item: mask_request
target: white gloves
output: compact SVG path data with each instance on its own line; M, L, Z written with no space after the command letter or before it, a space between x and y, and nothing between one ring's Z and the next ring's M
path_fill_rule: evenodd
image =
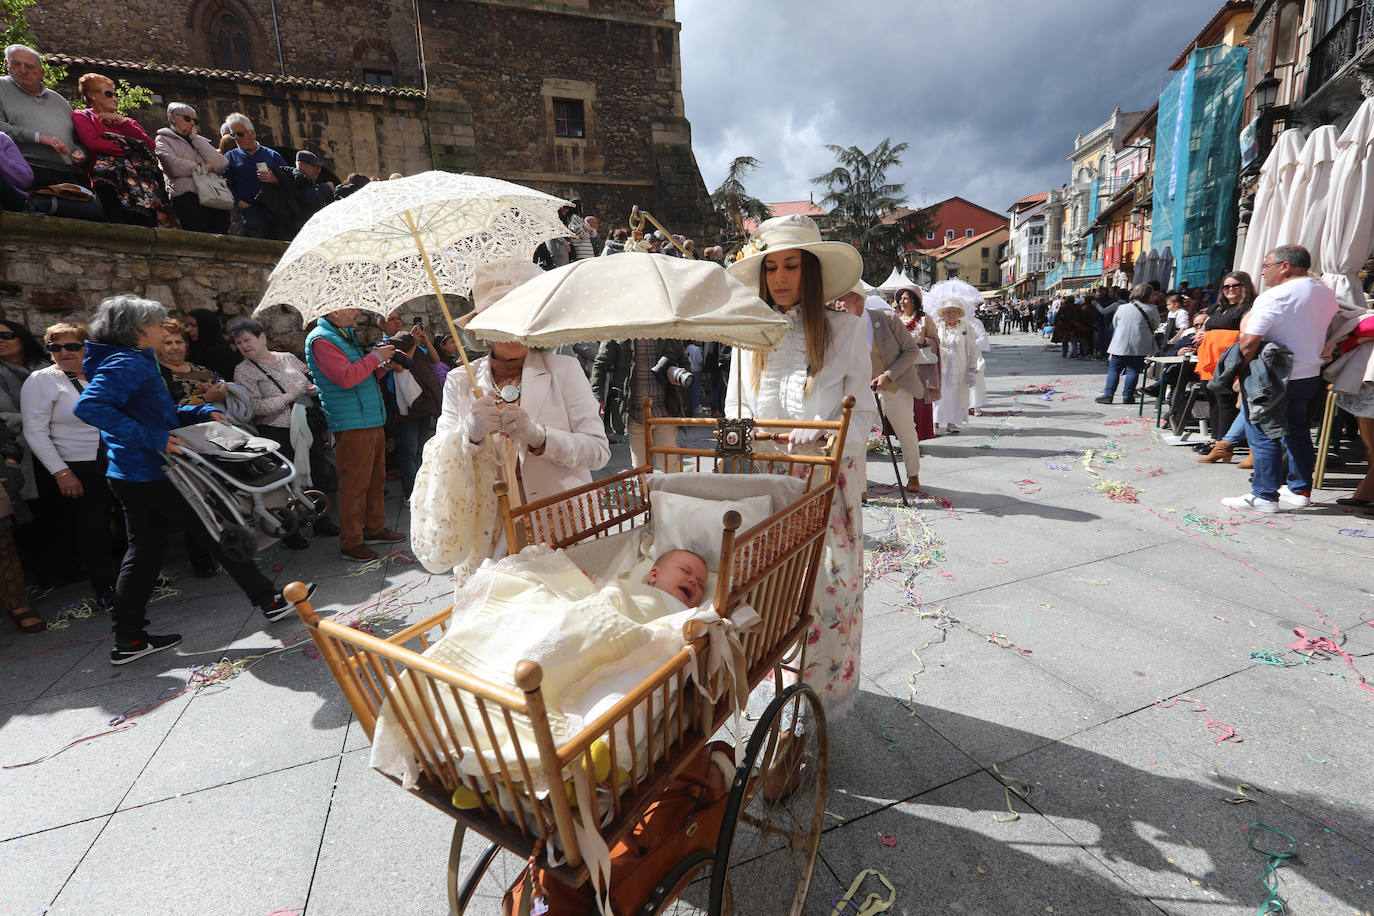
M547 432L530 418L524 408L511 404L500 411L501 428L507 436L526 445L533 450L544 446Z
M973 387L976 383L977 375L977 371L968 371L966 377L967 386Z
M468 434L470 441L478 443L484 440L488 434L502 429L502 409L498 407L495 398L488 396L476 400L473 405Z
M808 446L818 441L826 431L819 428L798 428L792 430L789 436L788 443L789 451L799 447Z

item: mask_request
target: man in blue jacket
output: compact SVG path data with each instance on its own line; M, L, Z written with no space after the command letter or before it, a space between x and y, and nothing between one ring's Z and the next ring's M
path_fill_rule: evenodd
M180 634L148 634L147 605L161 566L166 532L180 527L213 556L270 622L291 614L292 606L250 561L231 561L163 471L163 454L178 454L182 443L170 430L203 421L225 419L212 405L176 406L160 376L153 350L164 334L161 323L168 313L160 303L126 294L104 299L90 324L91 338L87 343L82 369L88 381L73 411L77 417L100 431L108 453L108 477L112 491L124 507L129 544L118 576L112 613L115 643L111 650L111 664L120 665L180 643Z

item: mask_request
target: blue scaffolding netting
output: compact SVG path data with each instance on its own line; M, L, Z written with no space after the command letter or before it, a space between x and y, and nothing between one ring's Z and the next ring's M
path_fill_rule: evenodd
M1177 263L1172 285L1185 281L1198 287L1215 281L1229 265L1236 227L1236 184L1240 156L1239 133L1243 107L1247 49L1216 46L1194 50L1185 66L1160 96L1154 172L1152 247L1161 250L1170 245Z

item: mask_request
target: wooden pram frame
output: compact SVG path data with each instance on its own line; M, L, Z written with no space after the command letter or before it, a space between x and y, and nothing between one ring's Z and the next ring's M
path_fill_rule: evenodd
M515 671L516 692L421 655L447 627L451 606L384 639L317 615L302 584L293 582L284 593L294 602L321 655L370 741L388 696L422 771L411 792L457 820L449 864L450 907L460 914L497 845L526 860L542 849L556 849L563 857L552 876L575 887L589 878L575 825L582 823L572 798L555 782L547 793L533 793L536 772L577 780L579 772L609 800L609 812L597 829L613 849L702 746L732 718L732 706L725 690L714 703L696 683L705 683L708 639L701 634L640 686L562 745L556 745L541 689L542 671L535 662L522 662ZM659 425L716 426L714 419L645 417L647 464L535 502L512 507L506 482L495 485L510 552L536 542L561 548L626 531L651 518L647 478L656 458L671 459L683 470L796 474L807 481L804 495L744 532L738 512L726 512L714 605L722 617L747 604L760 615L762 623L741 636L750 689L772 673L779 691L785 669L802 678L811 605L853 401L847 398L840 420L832 422L754 421L761 439L775 429L819 428L835 436L830 455L728 454L709 449L652 446L652 430ZM823 821L828 762L824 745L824 717L812 694L810 715L819 718L820 749L817 816L804 829L813 855L801 874L797 901L804 901ZM500 732L515 734L518 721L535 736L536 762L516 740L513 755L465 753L459 735L484 735L487 748L501 748ZM465 830L478 831L493 843L460 889L456 872ZM597 780L594 753L599 742L610 755L610 780ZM470 808L454 807L454 792L465 793ZM745 799L734 799L731 809L743 821ZM777 752L775 734L759 754ZM409 689L394 689L408 671ZM714 865L720 872L729 848Z

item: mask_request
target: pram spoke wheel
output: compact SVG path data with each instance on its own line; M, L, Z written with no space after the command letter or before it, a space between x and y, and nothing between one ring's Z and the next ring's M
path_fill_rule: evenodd
M223 529L220 539L220 545L226 557L234 562L250 562L255 554L256 550L256 538L252 530L246 526L230 525Z
M828 731L818 695L806 684L793 684L770 703L752 733L741 765L737 770L723 824L711 881L712 913L724 912L721 902L732 899L735 912L753 914L802 913L818 853L828 787ZM785 895L787 887L795 889L790 901Z
M687 916L710 913L725 916L734 912L730 905L713 911L709 906L712 869L715 856L713 852L702 851L693 854L674 867L655 888L650 897L636 916Z

